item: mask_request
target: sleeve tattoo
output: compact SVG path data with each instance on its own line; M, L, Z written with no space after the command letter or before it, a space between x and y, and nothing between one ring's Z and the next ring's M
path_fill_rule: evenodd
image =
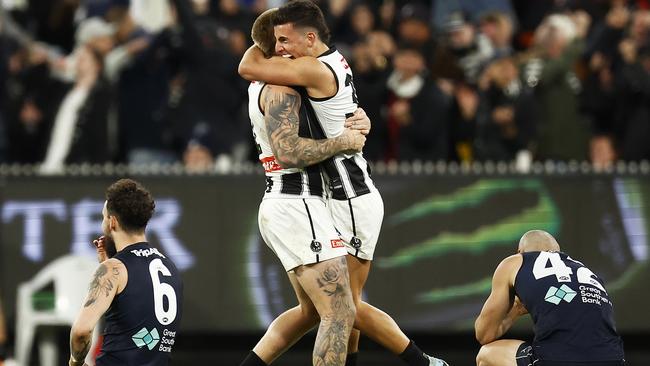
M108 273L108 269L105 264L101 264L99 268L95 271L94 277L90 285L86 302L83 307L88 307L94 304L99 296L103 295L108 297L117 282L119 271L117 267L112 267L110 276Z
M117 286L120 272L119 268L115 266L108 267L106 263L102 263L97 269L89 286L87 298L83 308L88 308L94 305L103 297L108 298ZM92 332L88 333L73 333L70 340L71 365L83 365L85 358L89 351L92 338Z
M71 339L71 354L72 358L76 363L78 365L85 365L85 359L90 350L90 348L92 337L77 337L77 339Z
M351 136L342 135L335 138L319 140L299 137L298 133L299 125L299 112L301 104L300 95L276 91L270 85L265 95L266 114L265 119L270 143L277 162L284 168L301 168L318 163L351 147L353 143Z

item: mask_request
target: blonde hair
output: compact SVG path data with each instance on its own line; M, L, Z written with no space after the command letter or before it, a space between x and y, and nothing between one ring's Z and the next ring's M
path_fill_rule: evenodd
M267 10L258 16L253 25L251 32L251 37L256 45L260 48L266 57L269 58L275 54L275 41L273 20L279 8L272 8Z

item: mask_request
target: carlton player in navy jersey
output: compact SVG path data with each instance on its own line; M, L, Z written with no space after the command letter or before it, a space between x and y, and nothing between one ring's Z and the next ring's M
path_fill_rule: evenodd
M519 244L518 253L503 260L496 269L492 283L492 291L475 323L476 339L483 345L477 357L478 366L616 366L625 365L622 341L616 331L613 316L613 305L601 279L582 263L561 252L558 242L548 233L540 230L532 230L523 235ZM530 312L535 328L535 336L532 344L521 340L499 339L511 326L518 317Z
M182 312L182 281L176 267L165 255L149 245L145 237L145 228L154 211L155 204L150 193L138 183L129 179L122 179L108 187L103 212L102 230L105 235L94 241L97 248L100 265L91 282L86 300L72 327L70 339L71 354L69 365L83 365L89 350L92 332L101 316L105 315L104 337L100 355L96 359L96 366L157 366L168 365L175 341Z

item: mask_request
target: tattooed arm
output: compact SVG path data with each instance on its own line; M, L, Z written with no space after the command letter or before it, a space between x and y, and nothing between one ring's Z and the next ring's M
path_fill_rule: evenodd
M319 140L299 137L298 133L299 127L299 112L301 104L301 96L294 90L287 87L268 85L263 91L262 104L265 111L265 120L272 150L278 164L284 168L301 168L315 164L341 152L348 151L360 151L365 143L365 136L358 130L344 129L342 134L334 138Z
M71 355L69 363L70 366L84 365L84 361L89 351L93 329L103 314L107 311L116 295L125 287L128 278L126 268L122 262L116 259L109 259L100 264L94 275L89 287L86 299L72 327L70 337L70 347Z

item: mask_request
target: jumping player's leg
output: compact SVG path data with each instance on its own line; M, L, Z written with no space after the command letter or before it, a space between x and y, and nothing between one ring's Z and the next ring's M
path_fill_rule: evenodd
M347 260L350 276L350 280L353 296L357 310L354 327L373 340L386 348L393 353L398 355L404 351L410 342L409 338L403 333L393 319L385 313L369 304L361 302L362 291L368 276L372 261L360 259L348 254ZM350 344L351 349L358 349L358 344Z
M357 312L354 328L370 338L401 358L407 365L414 366L436 364L436 359L425 355L401 330L394 320L387 314L381 310L360 300L369 273L375 249L380 233L384 210L382 196L376 191L369 194L357 197L347 201L330 200L328 206L335 224L345 242L348 252L348 267L350 274L350 280ZM358 338L350 336L349 350L354 353L358 348Z
M320 319L317 311L308 295L303 290L298 281L294 272L289 272L288 275L300 305L298 305L286 311L280 315L272 322L262 338L252 350L266 365L270 365L276 359L285 352L306 333L319 323Z
M350 281L354 299L357 310L355 321L354 328L402 359L407 365L429 365L431 361L402 331L392 317L381 310L361 300L362 291L368 277L371 265L371 261L358 258L348 254L347 260L350 277ZM355 341L351 335L349 346L351 352L358 350L358 337Z
M313 365L345 365L348 341L353 324L356 312L350 287L349 276L345 256L341 256L315 264L299 266L295 271L299 283L316 308L321 319L316 338L313 354Z
M264 240L280 260L287 271L300 305L288 310L274 321L265 335L240 365L245 366L265 366L269 364L299 339L302 335L316 324L323 313L328 315L327 327L331 327L332 319L337 320L346 319L350 324L344 337L345 343L342 348L345 353L351 325L354 321L354 306L349 286L347 267L345 262L346 248L335 245L326 245L337 241L338 236L324 201L317 199L288 200L284 199L266 199L260 204L259 217L260 231ZM333 314L331 300L337 300L339 305L345 305L350 309ZM323 345L322 339L317 339L318 347ZM318 317L313 313L321 313Z
M518 352L526 350L519 350L520 346L526 342L519 340L511 340L505 339L495 341L482 346L476 358L476 366L518 366L517 361L517 357L521 356L522 360L527 359L530 355L525 352L518 356ZM528 365L528 362L525 362L521 365Z

